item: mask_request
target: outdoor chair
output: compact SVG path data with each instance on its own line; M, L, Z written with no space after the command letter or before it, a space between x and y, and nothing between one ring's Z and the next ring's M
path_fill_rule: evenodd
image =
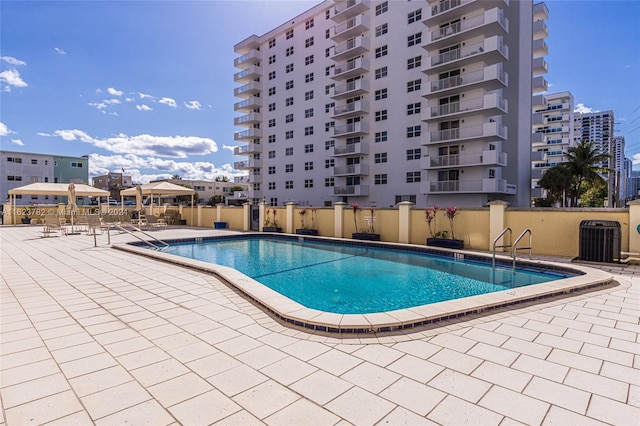
M88 222L87 231L87 235L95 235L99 229L101 235L105 229L108 229L108 225L103 224L99 216L97 215L88 215L87 218Z
M159 220L155 215L147 215L146 218L146 229L150 230L157 229L166 229L167 225L163 220Z
M43 233L45 237L49 237L52 233L56 232L60 232L61 235L66 235L67 233L65 227L61 225L61 221L57 216L53 215L46 215L44 219L44 224Z

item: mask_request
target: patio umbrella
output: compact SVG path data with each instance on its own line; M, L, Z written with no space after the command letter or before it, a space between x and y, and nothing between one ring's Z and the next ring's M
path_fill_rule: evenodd
M78 208L76 201L76 192L74 183L69 183L68 188L68 199L67 208L70 212L72 233L73 232L74 222L74 214L77 214Z
M136 209L138 213L138 222L140 225L143 206L143 193L141 185L137 185L136 188Z

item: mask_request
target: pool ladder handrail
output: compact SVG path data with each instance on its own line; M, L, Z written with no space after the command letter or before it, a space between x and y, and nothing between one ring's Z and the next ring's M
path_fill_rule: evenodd
M518 250L529 250L529 254L528 256L531 260L532 250L532 233L530 229L525 229L515 241L512 248L512 253L513 271L515 274L516 264L516 258ZM518 243L528 234L529 238L528 245L527 247L517 247Z
M150 246L155 250L162 250L168 248L170 244L154 236L149 234L141 229L133 225L129 225L133 230L145 235L150 238L157 243L165 245L162 247L147 240L135 234L121 225L113 223L110 225L122 232L124 232L134 237ZM108 235L108 242L110 245L110 238L109 227L107 231Z
M511 228L507 227L493 240L492 249L492 267L495 271L496 259L495 260L496 253L496 248L513 248L512 241L512 232ZM498 241L508 232L509 234L509 243L505 244L497 245Z

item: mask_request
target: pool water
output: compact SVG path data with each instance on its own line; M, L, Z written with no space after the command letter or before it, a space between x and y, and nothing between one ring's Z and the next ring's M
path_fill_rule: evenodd
M268 239L230 239L186 244L174 244L166 251L172 254L231 267L295 301L309 308L341 314L359 314L381 312L407 308L498 291L564 278L568 275L530 270L519 270L514 274L510 268L498 268L494 270L487 264L399 250L384 249L362 246L337 245L323 242Z

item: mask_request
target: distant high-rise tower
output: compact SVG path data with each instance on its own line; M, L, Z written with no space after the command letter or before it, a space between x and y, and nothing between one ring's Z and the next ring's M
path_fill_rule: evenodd
M612 171L614 152L613 140L614 134L614 114L612 110L590 113L583 113L580 115L581 123L581 141L589 141L594 143L601 153L609 155L608 159L596 165L606 171L599 174L607 181L608 191L608 206L614 206L615 190L615 178Z

